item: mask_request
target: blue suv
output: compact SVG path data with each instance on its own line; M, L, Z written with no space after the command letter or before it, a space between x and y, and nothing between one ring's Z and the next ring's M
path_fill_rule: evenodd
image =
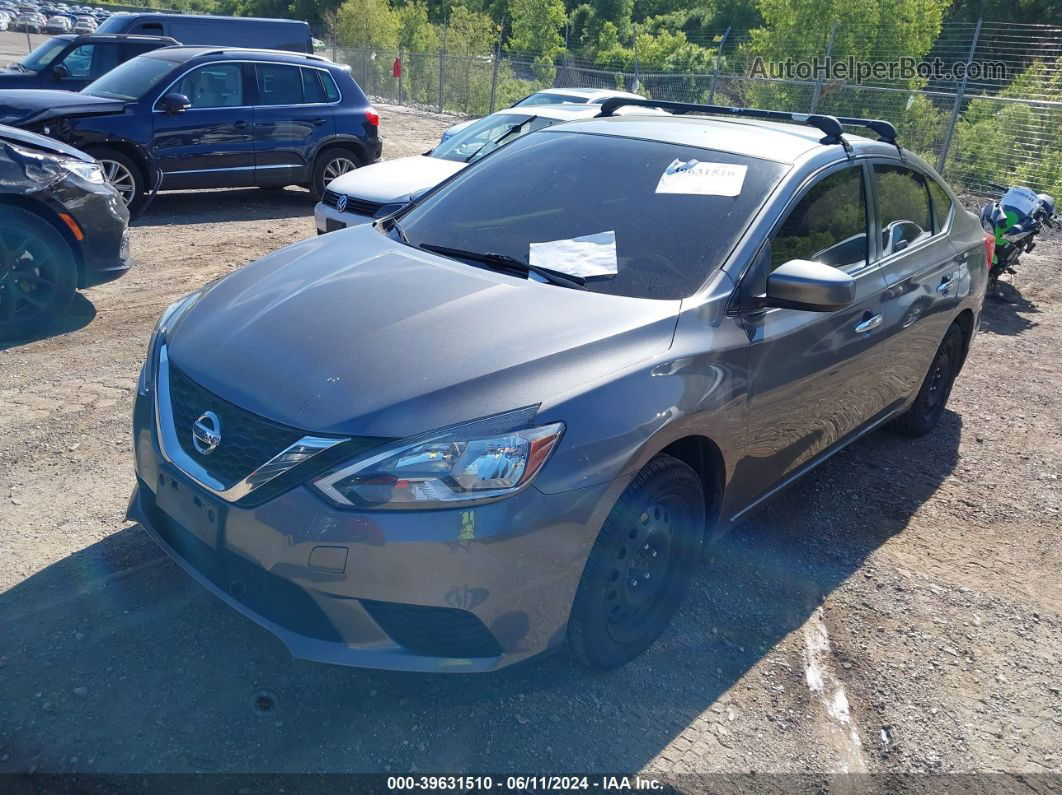
M318 56L272 51L209 47L167 47L128 60L77 93L43 90L0 90L0 123L46 134L84 150L100 161L106 174L134 215L142 209L151 191L211 188L307 186L318 200L328 182L353 168L377 161L381 153L377 114L347 68Z

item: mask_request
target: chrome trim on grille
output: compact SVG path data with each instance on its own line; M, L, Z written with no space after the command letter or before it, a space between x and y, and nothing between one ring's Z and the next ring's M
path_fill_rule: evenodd
M307 435L298 440L229 488L213 477L197 462L185 453L178 441L170 399L169 369L167 346L163 343L159 348L158 366L154 390L156 431L160 449L164 458L209 492L229 502L235 502L317 454L347 440L343 438L324 438Z

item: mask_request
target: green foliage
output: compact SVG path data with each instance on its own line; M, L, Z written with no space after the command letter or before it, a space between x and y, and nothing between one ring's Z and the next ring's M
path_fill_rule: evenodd
M344 0L336 14L336 36L345 46L356 47L374 47L383 49L396 50L399 42L400 21L398 15L391 8L387 0Z
M949 158L948 172L959 175L971 187L978 188L990 183L1024 185L1056 195L1062 193L1062 110L1057 103L1062 102L1062 58L1052 63L1036 61L1000 93L1003 98L1035 96L1046 101L1043 105L1009 102L1004 99L978 98L970 102L957 125Z
M550 64L564 51L564 40L560 32L566 22L566 15L562 0L510 0L511 24L511 33L506 46L508 50L515 52L538 52L540 62Z

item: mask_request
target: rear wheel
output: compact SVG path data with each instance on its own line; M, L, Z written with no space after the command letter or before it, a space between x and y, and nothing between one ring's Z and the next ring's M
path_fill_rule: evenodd
M144 205L145 178L141 170L133 160L120 151L104 147L89 149L90 154L100 162L107 180L119 194L129 210L131 216L135 216Z
M591 551L574 601L568 629L569 646L578 661L588 667L605 670L625 664L647 649L667 626L685 594L699 553L705 526L705 503L700 478L686 463L663 454L653 459L631 482L610 513Z
M939 423L961 364L963 344L963 334L960 328L953 324L949 329L936 353L915 401L907 411L892 421L890 427L900 434L915 437L927 434Z
M75 292L77 275L76 263L72 250L57 230L38 216L21 209L6 206L0 216L0 340L7 341L24 338L45 330L67 309Z
M335 179L358 168L361 162L357 154L348 149L336 147L325 150L319 155L315 163L310 189L313 201L320 201L328 184Z

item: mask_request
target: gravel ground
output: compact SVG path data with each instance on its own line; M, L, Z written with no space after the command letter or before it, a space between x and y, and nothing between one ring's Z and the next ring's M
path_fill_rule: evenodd
M133 230L134 271L115 283L84 292L60 333L0 351L0 771L314 771L650 771L670 776L712 772L1062 772L1062 504L1061 245L1056 236L1025 258L1004 303L991 303L940 428L916 442L877 432L840 454L729 535L700 570L689 599L662 640L643 657L617 672L590 675L561 655L490 676L417 677L295 662L274 637L207 595L162 554L141 529L122 520L133 477L129 421L137 373L153 323L167 302L278 247L314 234L309 195L290 188L280 193L247 190L162 194ZM424 151L450 121L382 105L381 124L387 158ZM269 691L272 709L255 709L259 692ZM13 53L12 34L0 34Z

